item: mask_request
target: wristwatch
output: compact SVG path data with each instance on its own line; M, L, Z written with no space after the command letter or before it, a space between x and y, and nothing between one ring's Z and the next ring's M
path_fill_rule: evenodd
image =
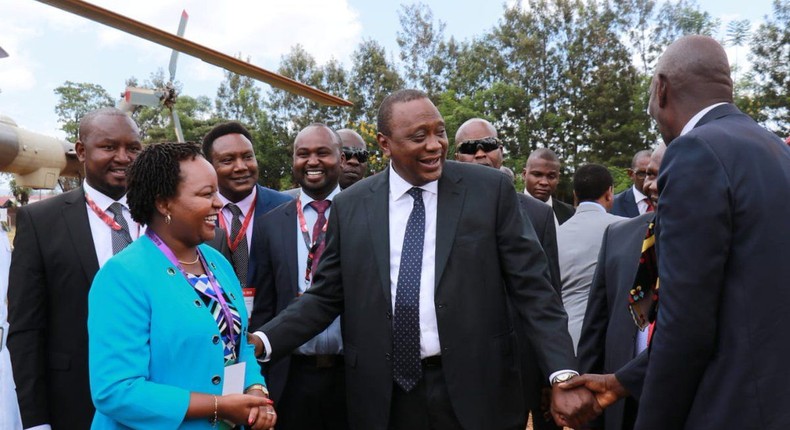
M267 387L262 384L253 384L246 388L245 393L249 392L251 390L258 390L262 391L265 396L269 398L269 392L267 388Z
M575 372L567 371L566 372L562 372L554 376L551 380L551 384L554 385L560 383L566 382L579 375Z

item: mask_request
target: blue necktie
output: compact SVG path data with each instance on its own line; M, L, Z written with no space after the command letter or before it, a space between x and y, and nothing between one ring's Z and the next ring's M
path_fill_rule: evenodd
M396 296L393 328L394 340L394 380L404 391L409 392L415 387L422 375L422 369L420 359L419 298L424 239L425 227L425 209L422 198L422 189L415 187L407 191L414 199L413 207L407 223L403 245L396 289Z
M108 209L109 212L113 213L115 222L122 227L120 230L111 230L111 240L113 251L113 255L117 254L132 242L129 231L128 223L126 221L123 215L123 206L117 202L113 202Z

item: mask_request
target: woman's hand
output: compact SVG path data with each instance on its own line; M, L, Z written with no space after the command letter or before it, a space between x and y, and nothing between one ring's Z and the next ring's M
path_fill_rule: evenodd
M251 389L247 391L248 395L264 398L269 400L269 404L265 406L256 408L250 411L248 422L248 425L254 430L265 430L273 428L276 422L277 416L273 406L273 402L264 394L264 392L258 389Z
M218 418L227 420L237 425L248 425L257 430L271 428L276 420L276 415L271 415L265 412L270 411L273 413L272 402L267 397L251 394L235 394L218 397L217 410ZM267 428L263 426L271 422ZM263 414L264 419L260 418Z

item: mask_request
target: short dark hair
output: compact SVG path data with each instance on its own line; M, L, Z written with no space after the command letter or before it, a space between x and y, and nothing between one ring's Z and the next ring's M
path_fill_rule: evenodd
M558 157L555 152L550 149L546 148L538 148L530 153L527 160L528 164L530 160L539 159L560 164L560 161Z
M573 188L577 198L580 201L594 201L604 195L613 184L613 178L607 167L597 164L587 164L578 168L573 177Z
M404 90L399 90L389 95L384 99L379 108L377 118L377 131L389 137L391 133L391 123L393 106L398 103L402 103L409 102L414 100L427 99L429 98L427 94L421 91L413 89L402 89Z
M221 123L211 129L204 137L202 141L202 149L204 157L211 163L213 146L214 141L223 136L230 134L240 134L244 136L252 142L252 137L250 133L244 125L237 121L231 121L227 122Z
M178 186L181 181L180 168L180 162L187 160L192 160L202 155L200 145L196 142L177 143L176 141L152 144L143 149L128 169L127 188L127 202L133 219L140 224L149 225L156 211L155 204L157 198L173 198L177 193Z

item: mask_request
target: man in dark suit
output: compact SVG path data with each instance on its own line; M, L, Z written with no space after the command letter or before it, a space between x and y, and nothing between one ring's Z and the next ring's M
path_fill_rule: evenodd
M368 172L368 156L367 145L363 138L355 131L351 129L341 129L336 132L341 138L342 144L343 156L341 165L342 171L339 181L340 188L344 190L367 176Z
M492 169L444 160L448 145L443 118L423 92L405 89L386 97L379 110L377 140L391 162L388 171L369 177L335 197L330 217L326 246L311 289L262 328L266 342L255 339L257 356L278 359L327 327L342 312L343 334L350 428L356 429L523 429L524 413L513 328L507 304L511 299L539 352L541 363L557 383L574 375L575 360L559 298L550 283L545 255L519 209L515 192L507 177ZM589 392L581 389L569 394L555 388L553 395L554 414L560 421L582 408L588 417L597 405Z
M341 174L341 154L340 137L330 128L322 124L314 124L303 129L294 140L292 173L301 190L298 199L279 206L264 216L255 228L251 255L256 263L250 270L250 286L256 290L250 325L256 328L268 322L311 287L314 266L320 259L325 235L323 228L332 209L331 203L340 191L338 181ZM310 429L343 430L347 428L343 350L339 317L327 329L297 349L293 354L271 363L266 373L268 389L277 407L277 428L282 430L297 429Z
M790 211L790 150L778 137L759 126L732 104L732 85L728 60L723 48L712 37L687 36L671 44L659 60L651 85L649 113L657 122L663 139L668 145L658 182L661 208L657 220L658 259L660 283L659 310L635 429L712 429L735 428L790 429L790 385L784 382L790 348L783 318L790 305L790 289L785 288L790 278L790 237L787 233Z
M503 162L502 146L498 139L497 131L490 122L481 118L472 118L463 123L456 132L455 139L456 148L455 157L458 162L473 163L500 169ZM551 388L548 384L548 376L543 373L537 363L537 353L533 345L529 343L526 333L521 324L516 324L519 345L523 355L521 360L524 395L527 407L533 418L534 427L539 430L557 428L553 421L541 408L543 388ZM561 294L556 232L553 213L551 207L528 195L517 193L521 210L536 232L540 243L548 259L551 279L557 294Z
M627 169L627 174L632 181L633 185L615 196L611 212L614 215L632 218L653 210L652 204L642 191L644 187L644 183L651 153L649 150L643 150L636 153L632 160L631 167Z
M97 271L108 259L140 234L140 227L132 221L125 199L126 170L141 149L138 127L124 112L113 108L105 108L87 114L80 122L79 137L75 147L79 160L85 164L85 180L83 186L55 197L21 208L18 213L8 292L10 329L8 342L24 428L86 429L90 427L94 412L90 394L88 371L87 298L90 285Z
M580 370L585 373L606 374L610 385L619 385L618 392L633 394L605 408L603 419L593 424L590 428L603 428L607 430L632 430L635 421L641 382L633 385L632 380L640 381L644 375L628 375L629 367L623 368L647 348L647 330L639 331L628 309L630 291L634 288L643 248L649 225L654 222L656 212L650 212L629 220L610 225L605 232L592 285L590 291L578 351ZM661 144L650 157L643 191L656 207L658 203L657 178L665 146ZM579 377L580 382L589 375Z
M232 121L219 124L207 133L203 140L202 146L204 155L213 166L217 174L219 194L223 207L217 224L225 231L227 246L231 255L230 261L242 286L248 313L251 315L254 290L246 286L249 266L255 262L250 261L250 244L254 240L253 233L254 225L261 216L283 203L291 200L291 197L258 184L258 166L252 142L252 137L248 130L239 122ZM215 238L211 245L218 249L223 250L215 245L219 239Z
M554 152L546 148L539 148L531 153L527 161L522 175L525 185L525 193L551 206L555 215L556 225L559 226L569 219L576 212L573 206L552 197L559 183L560 177L560 169L561 165L559 159Z

